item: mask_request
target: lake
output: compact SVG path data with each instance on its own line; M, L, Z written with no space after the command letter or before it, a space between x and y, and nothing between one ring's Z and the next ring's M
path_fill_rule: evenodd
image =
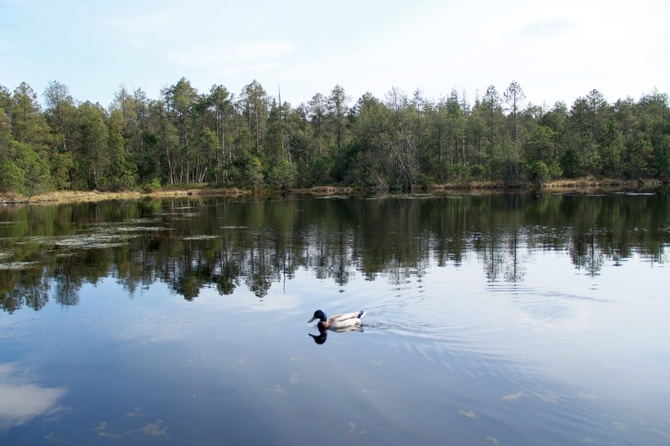
M219 445L234 444L489 445L493 446L595 444L670 445L670 276L667 262L670 243L670 194L663 190L655 193L582 194L478 194L239 198L194 198L0 208L0 445ZM365 309L361 330L321 335L310 319L317 308L331 315Z

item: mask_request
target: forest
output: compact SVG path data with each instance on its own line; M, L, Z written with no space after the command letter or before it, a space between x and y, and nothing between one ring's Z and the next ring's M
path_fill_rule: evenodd
M501 92L492 85L469 101L466 94L455 91L438 100L427 99L419 89L410 95L394 87L381 99L367 93L354 102L338 84L327 95L319 93L297 107L270 95L258 81L252 81L236 95L222 85L213 85L208 92L200 92L184 77L175 84L163 88L158 99L150 99L142 89L131 92L121 85L109 107L73 99L66 85L52 80L43 93L43 106L36 93L25 81L12 91L0 84L0 190L29 196L56 190L146 191L197 184L225 188L286 190L319 186L340 186L370 188L380 191L405 190L442 184L488 182L539 184L565 178L657 179L666 182L670 179L670 117L668 95L655 90L634 101L631 97L611 103L595 88L569 105L562 101L550 106L538 106L527 100L521 86L515 80Z

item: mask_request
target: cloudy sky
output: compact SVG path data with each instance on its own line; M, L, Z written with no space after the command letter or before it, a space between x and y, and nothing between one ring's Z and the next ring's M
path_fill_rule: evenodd
M51 79L67 85L74 99L109 105L121 85L132 91L141 87L150 98L158 98L162 87L174 84L184 76L203 94L214 84L222 84L235 94L255 79L274 97L281 87L282 99L296 106L318 93L327 94L339 83L354 101L367 91L380 98L394 86L411 95L418 87L428 99L438 100L455 89L466 94L470 101L492 84L501 92L515 79L532 103L551 105L559 99L569 104L596 88L610 101L630 96L636 99L654 89L670 94L670 2L666 0L566 0L560 2L539 0L441 0L386 0L382 2L357 0L230 1L226 0L0 0L0 84L12 90L24 80L40 95Z

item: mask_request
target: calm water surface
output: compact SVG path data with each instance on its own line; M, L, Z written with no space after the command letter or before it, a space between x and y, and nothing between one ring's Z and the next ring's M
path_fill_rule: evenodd
M1 208L0 218L0 444L203 445L252 444L475 445L670 444L670 276L667 265L670 236L670 197L661 194L432 196L297 198L256 200L220 198ZM319 308L330 314L366 309L362 332L329 333L321 345L313 341L318 329L306 321Z

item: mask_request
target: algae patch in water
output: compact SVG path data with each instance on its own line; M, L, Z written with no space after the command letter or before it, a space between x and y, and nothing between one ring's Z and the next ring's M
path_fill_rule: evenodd
M479 419L479 415L477 414L472 410L465 410L463 409L458 411L459 414L475 420Z
M4 263L0 263L0 270L20 270L29 269L34 266L38 264L38 262L16 262Z
M102 232L85 234L72 236L56 237L30 237L16 244L27 244L50 245L61 248L82 249L102 249L122 246L131 238L140 236L126 233L117 234L109 233L112 231L104 231Z
M108 429L108 423L105 421L100 422L98 425L90 429L91 432L97 432L99 436L117 440L128 436L132 436L136 434L143 434L155 437L161 437L166 440L170 439L169 432L168 434L169 427L164 425L163 420L159 419L149 423L140 428L128 430L121 432L113 432ZM126 415L130 417L137 415L133 413L130 413Z
M194 236L187 236L182 238L182 240L187 241L207 240L219 238L219 236L215 235L196 235Z

